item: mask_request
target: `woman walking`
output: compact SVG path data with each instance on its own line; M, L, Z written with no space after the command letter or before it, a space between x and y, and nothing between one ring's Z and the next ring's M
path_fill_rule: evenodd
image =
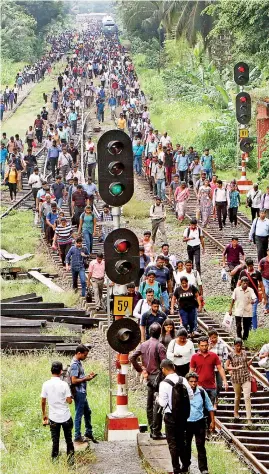
M154 254L154 244L151 238L151 231L146 231L145 230L143 239L142 240L141 238L140 245L144 247L144 251L145 255L149 257L151 262L152 260L153 262Z
M63 216L60 221L59 225L56 227L53 242L53 248L55 248L57 241L58 245L59 253L61 258L62 264L65 265L65 259L68 252L71 246L72 242L72 234L73 232L71 224L67 222L67 218Z
M171 341L175 339L175 325L174 321L170 319L166 319L163 324L162 326L161 339L161 343L165 346L166 350L168 346Z
M93 214L91 206L86 206L84 212L81 214L79 222L78 234L80 235L82 233L85 240L86 247L90 255L92 254L93 242L93 238L96 234L96 224L97 220L95 215Z
M17 188L18 176L18 172L17 172L15 163L12 163L5 174L4 181L5 179L5 184L7 184L9 188L11 202L16 201ZM14 195L14 199L13 197Z
M34 131L32 126L29 126L28 130L26 132L26 140L28 148L33 148L33 144L35 137L35 131Z
M167 358L173 362L175 366L176 374L184 377L189 372L190 362L192 356L195 352L194 345L192 341L187 339L187 332L185 328L180 328L176 334L176 338L169 343L167 350Z
M194 335L194 331L196 323L197 307L201 312L201 302L198 290L196 287L188 283L188 279L187 276L182 276L180 279L180 284L175 290L171 301L171 305L170 314L173 315L174 313L174 307L177 301L179 309L179 313L182 320L182 323L187 331L189 327L189 331L192 337Z
M251 391L251 378L249 368L253 360L247 361L247 356L246 352L242 348L243 343L241 338L236 338L234 342L234 351L228 355L228 359L225 365L226 369L231 372L231 382L232 382L235 394L234 411L234 417L236 421L240 418L239 414L239 410L241 395L243 390L243 394L246 408L246 412L247 424L251 425L251 401L250 397Z
M205 179L204 183L199 189L198 196L198 200L200 209L200 213L203 227L207 227L212 211L212 190L210 186L209 181L208 179Z
M190 196L189 190L186 185L186 181L183 181L179 184L181 185L176 188L175 194L176 208L176 212L178 220L182 222L184 220L186 211L186 206Z

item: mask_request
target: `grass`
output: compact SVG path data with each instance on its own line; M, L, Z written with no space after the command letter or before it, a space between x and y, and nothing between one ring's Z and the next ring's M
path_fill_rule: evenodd
M212 311L220 313L222 313L226 312L229 308L231 302L231 298L228 296L210 296L206 298L206 310L208 311Z
M21 70L22 70L27 63L25 62L14 62L11 60L4 58L6 59L2 59L1 63L0 88L2 90L4 89L6 85L12 87L14 86L16 74Z
M141 201L137 199L133 196L132 198L128 203L124 205L123 212L124 218L130 218L138 220L149 218L149 210L152 203L150 202Z
M56 76L63 68L62 64L57 64L53 69L51 75L47 76L43 81L38 83L31 91L29 95L22 104L16 111L4 124L2 128L2 131L7 133L7 136L11 136L17 133L22 137L24 137L28 126L33 124L37 114L39 113L44 104L43 93L50 93L55 86L55 82Z
M52 361L60 359L58 354L46 351L34 355L2 355L2 428L3 440L8 452L2 456L2 473L17 474L21 471L25 474L34 474L38 473L47 474L68 474L70 470L67 465L65 456L56 464L52 464L50 460L51 441L49 429L43 427L41 421L40 394L42 383L50 377L50 366ZM88 401L93 408L93 414L92 418L95 434L98 438L102 438L104 430L104 418L108 405L108 377L101 363L92 363L88 361L85 365L86 372L93 371L99 374L88 389ZM92 453L84 453L79 457L78 462L85 464L93 460ZM61 356L61 361L66 365L70 362L70 358ZM72 416L74 415L74 406L71 406ZM12 363L12 370L9 369Z
M247 345L250 349L255 351L260 349L263 345L268 343L269 337L269 328L260 328L255 331L250 331L249 337L247 341Z
M218 444L206 443L206 448L208 463L208 469L211 474L241 474L243 465L238 459L227 447L224 442L218 440ZM243 471L246 474L251 474L250 470L247 469ZM194 455L197 456L196 446L194 449Z

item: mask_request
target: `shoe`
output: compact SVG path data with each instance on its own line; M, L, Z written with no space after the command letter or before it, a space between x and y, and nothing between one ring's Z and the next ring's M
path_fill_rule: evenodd
M85 433L84 437L87 441L89 440L93 442L94 444L98 444L99 443L98 440L95 439L93 435L86 435Z
M89 440L83 436L79 437L81 438L74 439L74 442L77 443L83 444L84 443L88 443Z
M166 435L161 433L160 433L156 435L155 434L151 434L151 438L154 440L164 440L166 439Z
M189 467L184 467L184 466L180 469L180 473L183 474L189 474L190 470L189 471Z

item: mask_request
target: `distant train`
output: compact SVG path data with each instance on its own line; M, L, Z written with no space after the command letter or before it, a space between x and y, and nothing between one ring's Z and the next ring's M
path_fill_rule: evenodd
M102 29L105 34L109 34L108 35L117 33L118 29L116 24L111 16L105 16L102 20Z

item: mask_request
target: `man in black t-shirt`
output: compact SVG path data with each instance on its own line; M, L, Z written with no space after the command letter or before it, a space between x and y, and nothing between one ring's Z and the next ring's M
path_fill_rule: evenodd
M166 150L164 157L164 162L166 174L166 184L170 185L172 180L172 172L174 164L173 155L172 150L168 149Z
M200 298L198 290L195 286L189 284L187 276L182 276L180 279L181 285L175 289L172 299L170 314L173 315L174 313L174 306L177 301L179 308L179 312L183 325L187 330L189 326L189 329L191 334L193 335L197 317L197 307L199 307L199 311L201 311L201 305Z
M65 186L63 182L62 181L62 176L58 175L57 177L56 175L56 182L51 185L51 188L54 195L56 199L57 206L61 209L64 196Z
M77 164L78 162L79 153L78 149L74 146L74 141L71 140L70 143L70 145L67 151L71 155L73 163L73 164Z
M248 278L248 287L253 289L257 298L255 302L252 305L252 327L255 331L258 326L257 310L259 302L259 293L265 301L266 298L264 286L262 280L262 276L260 271L254 269L254 261L250 258L246 258L246 268L241 271L239 276L239 280L237 286L241 286L241 280L244 276Z

